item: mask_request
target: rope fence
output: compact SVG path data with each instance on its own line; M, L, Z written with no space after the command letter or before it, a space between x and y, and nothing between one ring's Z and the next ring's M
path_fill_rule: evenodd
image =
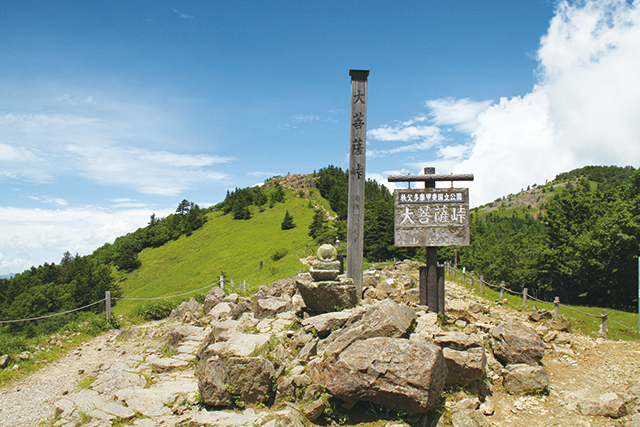
M602 322L601 327L601 333L606 339L607 335L607 322L610 321L623 328L635 332L640 333L640 326L638 332L633 328L608 318L606 309L602 309L601 315L592 314L560 303L559 297L556 296L553 302L541 300L529 294L528 289L524 287L522 291L515 291L507 287L503 280L500 285L492 284L484 280L482 274L478 278L474 276L474 272L469 273L469 282L473 287L475 281L478 280L480 293L484 294L484 286L486 286L500 292L500 300L504 300L504 291L513 295L522 296L523 303L523 307L527 307L527 299L531 299L537 302L554 305L553 315L555 319L559 319L559 306L574 311L593 318L600 318ZM447 270L447 274L452 275L456 280L457 272L457 267L452 268L450 262L446 262L445 266ZM462 267L462 281L466 283L466 268Z
M169 299L183 296L199 292L203 290L212 288L217 285L224 289L225 284L224 277L221 275L218 281L198 289L178 294L166 296L142 298L125 298L111 297L111 291L105 291L105 298L87 305L63 312L30 318L11 320L0 320L0 324L5 324L23 322L46 319L67 314L85 309L103 302L105 303L106 313L107 318L111 318L111 301L149 301L154 300ZM238 284L238 289L243 289L246 293L247 286L246 281ZM229 284L232 289L236 286L231 278Z

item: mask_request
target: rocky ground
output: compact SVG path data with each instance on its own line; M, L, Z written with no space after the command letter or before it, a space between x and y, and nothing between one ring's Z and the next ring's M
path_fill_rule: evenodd
M341 421L313 415L313 423L300 414L309 414L312 409L286 397L286 381L280 381L276 405L255 404L233 409L202 406L196 371L198 349L209 340L210 351L252 354L256 348L264 348L272 336L300 342L291 346L299 353L287 366L287 373L279 372L282 378L300 378L306 362L300 354L306 351L310 366L315 364L307 344L315 340L325 353L331 349L330 335L319 343L303 330L295 333L286 329L297 320L308 326L311 322L295 316L301 312L294 306L271 316L254 311L258 319L247 313L235 340L221 335L232 332L219 326L230 324L226 319L244 303L235 296L225 296L212 307L204 307L209 316L200 319L184 311L173 319L155 322L105 334L73 349L58 361L30 375L0 387L0 426L35 426L41 423L58 426L96 426L127 425L142 426L299 426ZM442 333L450 330L481 338L487 355L486 380L467 387L445 387L446 401L439 417L408 419L422 425L547 427L552 426L640 426L640 346L639 342L618 342L556 330L547 323L528 321L528 313L510 312L494 301L487 301L456 283L446 282L449 324L437 323L418 306L409 304L416 311L417 327L413 339L437 340ZM490 335L500 322L514 316L537 332L544 344L543 366L549 377L548 392L540 390L532 394L510 394L505 391L503 366L492 356ZM371 272L380 285L370 291L368 304L372 307L388 296L405 302L414 298L417 273L414 263L400 263ZM396 420L371 422L370 426L407 425ZM283 352L283 346L267 347L273 352ZM209 339L215 329L218 340ZM342 317L349 317L350 310L344 310ZM263 304L262 311L271 309Z

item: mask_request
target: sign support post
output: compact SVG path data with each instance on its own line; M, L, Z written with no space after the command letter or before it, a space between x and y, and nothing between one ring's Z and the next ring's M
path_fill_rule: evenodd
M369 70L350 70L351 82L351 114L349 180L347 239L347 277L352 279L357 291L358 299L362 299L363 265L364 219L365 187L366 127L367 78L369 74Z

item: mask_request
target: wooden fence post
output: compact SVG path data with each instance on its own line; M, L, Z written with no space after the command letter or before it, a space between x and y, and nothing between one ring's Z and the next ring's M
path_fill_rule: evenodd
M527 293L528 289L527 288L523 288L523 307L526 307L527 305Z
M559 306L560 302L559 297L556 296L554 299L554 319L556 319L557 320L559 316Z
M474 284L474 276L472 271L470 274L470 284L473 288Z
M106 316L108 320L111 316L111 295L110 291L106 291L105 294L105 300Z
M464 282L466 279L466 267L462 267L462 281Z
M605 339L607 339L607 314L606 309L602 309L601 315L602 321L602 334Z
M500 290L500 300L502 301L504 298L504 292L505 282L503 281L501 281Z
M224 276L222 275L220 275L219 279L220 287L223 288L224 288Z
M484 279L483 275L480 275L480 280L479 278L480 284L480 293L483 294L484 292Z

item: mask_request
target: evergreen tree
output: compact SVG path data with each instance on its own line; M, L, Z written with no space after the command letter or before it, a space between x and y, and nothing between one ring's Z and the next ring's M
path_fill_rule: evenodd
M325 212L321 209L316 209L312 222L309 227L309 231L308 235L314 239L318 238L325 230L327 221Z
M288 209L285 214L285 216L282 223L281 224L281 229L284 230L288 230L293 228L297 225L293 222L293 216L290 215Z

